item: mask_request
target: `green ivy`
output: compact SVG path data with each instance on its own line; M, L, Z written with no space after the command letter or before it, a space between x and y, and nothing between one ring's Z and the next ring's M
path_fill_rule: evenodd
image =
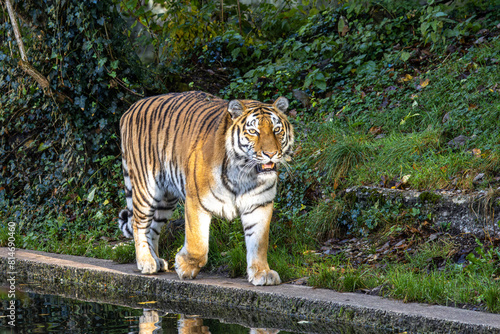
M20 70L17 64L20 58L7 15L3 15L0 22L0 33L2 40L0 47L1 70L0 75L0 90L7 93L0 95L0 176L0 220L15 220L21 222L21 232L29 230L35 225L44 223L52 217L73 222L82 221L82 229L96 229L100 221L110 214L105 211L94 210L107 200L110 206L122 206L114 200L121 175L117 129L121 114L133 102L144 95L141 82L145 82L138 59L123 37L125 23L110 1L86 1L47 2L25 1L15 3L16 12L27 22L21 29L30 64L49 80L52 90L64 96L63 101L44 94L34 80ZM103 201L98 204L90 198L89 193Z

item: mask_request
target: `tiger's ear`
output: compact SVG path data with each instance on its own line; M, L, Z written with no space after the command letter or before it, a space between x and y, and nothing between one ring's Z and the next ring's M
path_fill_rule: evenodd
M231 115L232 119L236 119L237 117L241 116L244 110L244 107L242 103L238 100L231 100L229 103L228 107L228 111Z
M288 99L282 96L281 96L274 102L273 106L277 109L283 113L285 113L289 105L289 103Z

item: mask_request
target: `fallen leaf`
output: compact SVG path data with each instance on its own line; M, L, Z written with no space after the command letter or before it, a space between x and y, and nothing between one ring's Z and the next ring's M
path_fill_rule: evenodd
M429 79L425 79L424 81L420 81L420 85L422 88L426 87L429 83Z
M145 304L153 304L158 302L156 301L146 301L144 302L139 302L137 303L142 305Z
M404 78L401 80L405 81L405 82L413 79L413 76L409 74L406 74Z
M373 127L372 126L369 130L369 133L372 135L377 135L381 133L382 132L382 128L377 126Z
M476 148L474 148L473 150L472 148L472 152L475 157L481 157L481 150Z

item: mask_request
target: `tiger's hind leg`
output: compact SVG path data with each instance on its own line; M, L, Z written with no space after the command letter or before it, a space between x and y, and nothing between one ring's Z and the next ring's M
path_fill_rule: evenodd
M133 213L132 190L132 186L128 169L127 163L125 159L122 159L122 163L123 171L125 186L125 192L127 208L121 211L118 218L119 227L126 238L133 238L133 232L132 221Z
M178 201L177 197L169 193L167 193L161 201L156 205L155 210L149 231L149 239L152 240L153 251L152 252L154 258L155 254L160 263L160 271L167 271L168 267L167 262L159 257L159 240L161 231L164 224L168 222L172 215Z
M132 198L133 204L133 217L132 224L136 253L137 267L144 274L153 274L162 270L167 270L167 263L159 257L158 250L158 241L162 226L171 215L173 211L170 207L168 199L164 199L164 192L157 188L149 189L147 185L152 183L145 181L146 185L139 186L137 183L143 180L138 178L135 181L131 172L131 179L133 186ZM142 188L142 192L137 190Z

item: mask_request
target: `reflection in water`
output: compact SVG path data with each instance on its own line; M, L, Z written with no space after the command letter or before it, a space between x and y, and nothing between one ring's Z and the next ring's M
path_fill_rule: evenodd
M200 318L195 316L189 316L181 315L178 321L178 333L181 334L204 333L207 334L211 333L208 327L203 325L203 319Z
M175 314L149 309L137 309L109 304L89 302L66 298L55 295L42 295L30 292L26 293L16 291L16 327L14 332L8 324L8 319L6 315L9 299L1 300L7 296L0 294L0 333L50 333L110 333L169 334L177 333L181 334L206 333L216 334L225 333L247 333L264 334L274 334L280 332L276 330L256 329L249 329L240 325L224 323L220 321L211 319L203 319L199 316L192 316Z
M204 324L204 320L198 316L179 315L177 323L178 334L211 334L209 327ZM159 312L155 310L144 309L144 313L139 319L139 334L158 334L163 333L160 320L161 318ZM275 334L279 333L279 330L272 330L260 328L251 328L249 334Z
M157 334L162 333L160 323L160 317L158 311L147 309L143 309L143 315L139 319L139 334Z
M275 334L279 333L279 330L266 329L258 328L251 328L250 330L250 334Z
M355 326L349 323L319 319L309 319L276 313L259 312L237 308L230 308L215 304L208 304L196 301L174 301L163 298L155 300L156 295L149 297L132 295L128 293L107 292L99 288L91 289L87 286L67 286L46 282L42 285L22 285L27 292L16 292L16 333L55 333L90 334L94 333L119 334L149 333L162 334L193 333L232 334L265 334L306 333L369 334L394 333L394 328L377 328L364 325ZM0 333L14 333L9 325L6 315L8 302L7 294L2 294L0 286ZM144 307L154 307L156 310L144 309ZM72 298L80 298L84 301Z

